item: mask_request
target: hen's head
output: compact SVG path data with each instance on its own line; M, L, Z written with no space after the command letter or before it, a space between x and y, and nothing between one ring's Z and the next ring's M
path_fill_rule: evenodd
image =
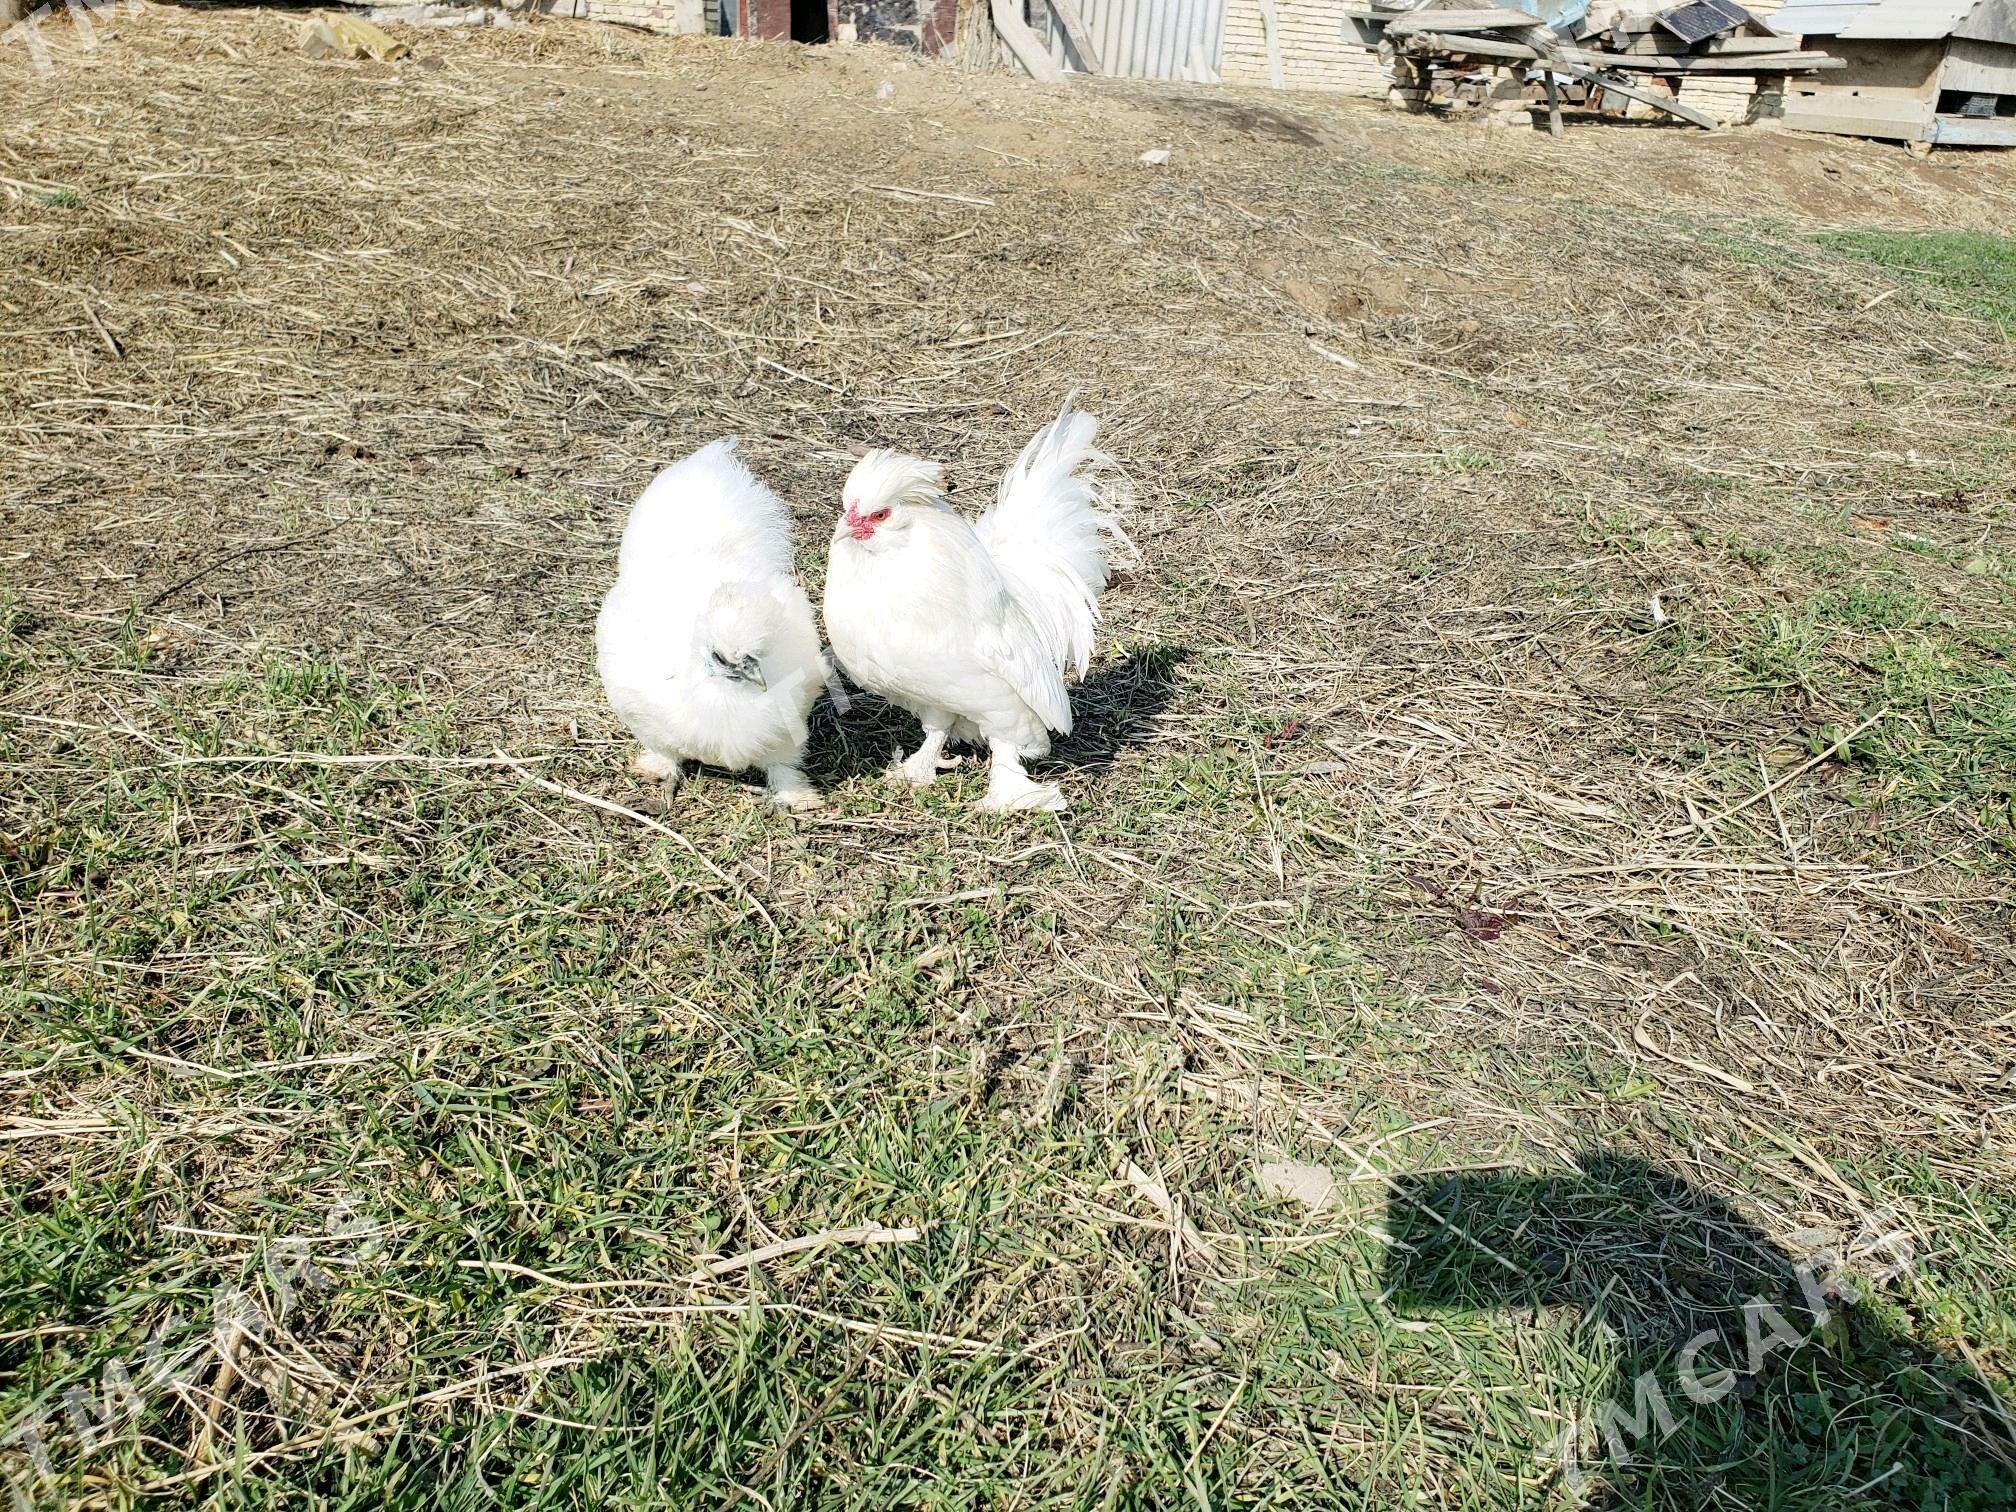
M711 595L697 625L695 653L705 674L745 684L758 691L767 691L769 681L762 665L780 621L781 609L775 596L758 583L734 582L723 584Z
M943 506L942 475L940 464L885 449L870 450L853 468L843 486L843 512L836 527L834 541L849 539L871 547L893 543L907 532L918 510Z

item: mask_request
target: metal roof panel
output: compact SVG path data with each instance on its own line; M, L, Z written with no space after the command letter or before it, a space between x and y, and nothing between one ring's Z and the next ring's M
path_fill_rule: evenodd
M1978 0L1882 0L1838 35L1876 39L1931 39L1949 35L1974 7Z
M1767 23L1773 30L1785 34L1820 36L1836 35L1871 7L1872 0L1787 0L1786 4L1767 17Z
M1951 35L1980 0L1790 0L1768 19L1775 30L1811 36L1835 36L1851 39L1888 40L1935 39Z

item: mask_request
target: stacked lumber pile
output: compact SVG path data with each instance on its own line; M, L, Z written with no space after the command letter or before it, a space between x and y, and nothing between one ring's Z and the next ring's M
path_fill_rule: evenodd
M1556 11L1551 25L1539 15L1511 7L1465 5L1459 0L1429 0L1405 11L1358 11L1360 19L1385 22L1377 47L1396 75L1395 102L1412 109L1483 107L1501 124L1544 104L1550 131L1559 136L1563 103L1601 109L1663 112L1710 130L1721 122L1679 98L1686 80L1740 81L1747 95L1763 81L1846 66L1842 59L1804 48L1802 38L1774 33L1732 0L1690 0L1658 10Z

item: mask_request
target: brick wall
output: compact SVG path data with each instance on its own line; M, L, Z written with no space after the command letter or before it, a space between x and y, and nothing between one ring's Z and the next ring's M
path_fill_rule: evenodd
M1748 118L1758 88L1754 76L1711 78L1697 76L1682 76L1677 99L1724 123L1741 123Z
M1357 30L1346 20L1344 0L1274 0L1284 86L1291 89L1325 90L1383 98L1391 80L1375 54L1363 49L1356 40ZM1260 0L1227 0L1221 75L1227 84L1268 86L1272 80Z

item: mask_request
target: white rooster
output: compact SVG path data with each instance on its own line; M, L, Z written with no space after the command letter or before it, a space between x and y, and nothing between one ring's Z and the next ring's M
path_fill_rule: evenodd
M936 779L947 739L986 743L992 759L984 809L1064 809L1066 800L1055 785L1032 782L1022 763L1048 754L1051 732L1069 734L1073 719L1064 676L1087 670L1098 618L1097 603L1116 561L1135 557L1120 518L1126 492L1109 458L1092 446L1099 422L1067 400L1057 419L1038 432L1002 480L994 506L973 523L952 509L943 492L939 464L885 450L869 452L850 472L830 553L824 608L833 650L854 681L917 715L924 728L923 744L900 765L904 777L921 788Z
M828 675L808 597L794 577L790 519L784 503L746 468L729 437L709 444L659 473L633 507L622 539L616 580L597 622L597 665L613 709L642 745L631 769L676 791L688 760L735 770L762 768L771 800L790 808L814 807L821 801L801 770L808 715Z

